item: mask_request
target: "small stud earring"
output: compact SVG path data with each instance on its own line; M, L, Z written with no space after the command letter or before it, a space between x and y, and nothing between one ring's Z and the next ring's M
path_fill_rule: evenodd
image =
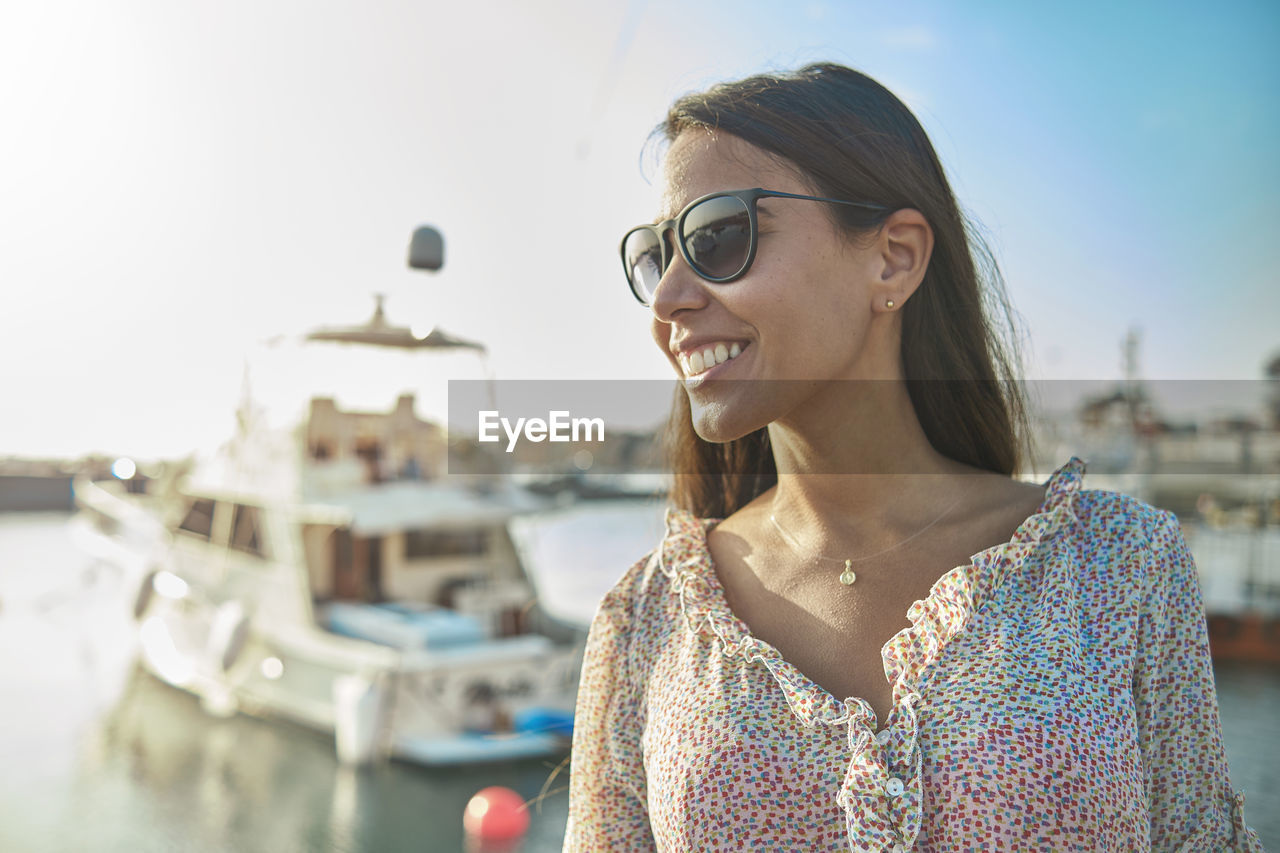
M895 302L890 299L885 301L885 308L892 310L895 306Z

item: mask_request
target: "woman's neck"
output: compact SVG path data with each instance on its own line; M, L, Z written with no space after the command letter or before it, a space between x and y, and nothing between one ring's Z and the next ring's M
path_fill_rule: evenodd
M974 471L939 454L929 442L915 414L905 382L890 380L864 380L834 383L787 418L774 423L768 428L778 473L778 485L771 497L772 505L798 525L844 518L877 519L888 527L909 526L936 510L936 505L952 500L954 477Z

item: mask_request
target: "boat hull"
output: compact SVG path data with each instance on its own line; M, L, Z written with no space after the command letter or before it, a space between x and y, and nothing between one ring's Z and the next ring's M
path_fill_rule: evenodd
M1280 665L1280 618L1269 618L1258 612L1245 612L1237 615L1225 614L1211 614L1208 619L1208 629L1211 654L1216 661L1247 662Z
M152 605L139 624L140 660L146 670L166 683L197 695L208 712L221 717L238 711L267 719L280 718L334 735L337 754L344 763L363 764L391 757L428 765L449 765L553 755L569 747L564 720L570 719L582 649L553 644L544 637L529 635L436 652L421 649L409 654L316 628L274 632L255 631L232 656L217 632L219 611L203 612L197 607L161 600ZM549 716L560 724L538 724L543 730L519 724L522 718L546 720ZM488 700L476 702L477 689L482 687Z

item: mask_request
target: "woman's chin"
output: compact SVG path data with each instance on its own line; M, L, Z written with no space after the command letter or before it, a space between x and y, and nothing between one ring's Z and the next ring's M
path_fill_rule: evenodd
M758 430L769 422L755 406L735 404L735 401L723 399L707 400L700 400L699 395L690 394L690 403L693 430L705 441L713 443L726 443L742 437Z

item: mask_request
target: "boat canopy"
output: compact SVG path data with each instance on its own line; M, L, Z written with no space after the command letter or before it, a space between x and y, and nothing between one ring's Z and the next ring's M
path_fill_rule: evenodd
M321 328L306 335L305 340L360 344L408 349L469 349L485 352L485 348L482 344L454 336L437 327L424 336L417 336L410 327L393 326L387 321L383 306L383 298L379 294L373 316L363 325Z

